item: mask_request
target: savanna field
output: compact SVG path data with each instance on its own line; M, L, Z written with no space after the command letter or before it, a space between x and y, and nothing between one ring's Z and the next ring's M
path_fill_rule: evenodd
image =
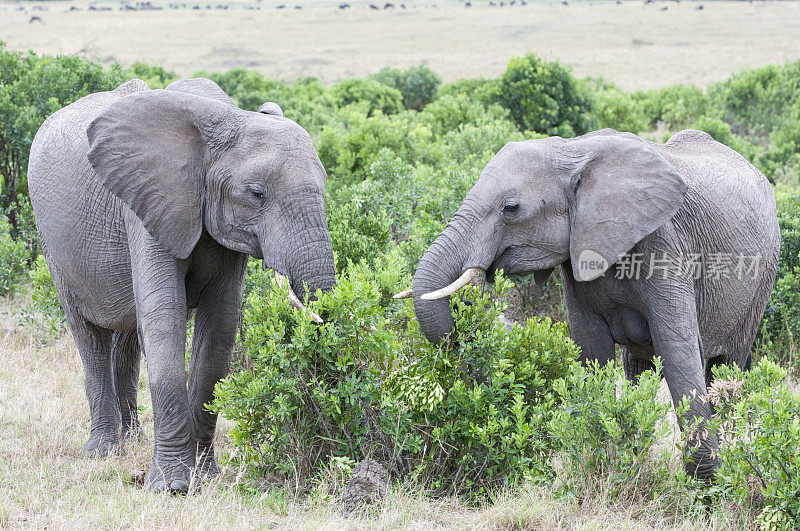
M373 10L364 2L345 9L320 1L297 8L266 2L223 7L125 11L51 2L0 5L0 260L0 527L358 528L637 529L796 529L800 524L800 392L797 386L800 321L800 63L795 2L694 2L545 4L492 6L426 2ZM151 493L140 485L151 461L153 417L146 369L139 378L139 414L148 440L128 443L125 455L91 460L80 453L90 427L81 364L38 241L25 179L31 142L46 116L90 93L112 89L136 77L154 89L193 75L211 78L243 109L254 110L270 100L309 132L325 169L327 221L336 261L337 286L307 306L327 319L319 326L287 302L285 292L257 260L248 264L243 312L229 377L218 384L211 409L221 414L216 443L223 473L209 483L193 483L188 496ZM659 368L645 373L635 385L625 379L621 363L582 366L568 333L558 274L539 287L528 277L477 279L452 300L456 332L439 347L425 341L410 301L392 297L409 287L419 260L459 206L486 164L506 142L553 136L572 137L603 128L632 132L657 143L686 128L702 130L747 158L774 185L782 240L777 276L753 350L752 371L718 366L710 394L722 465L712 485L694 481L683 472L685 442ZM366 457L382 463L391 487L372 503L352 505L351 474ZM501 313L516 322L509 330L498 318ZM189 321L187 368L192 335Z

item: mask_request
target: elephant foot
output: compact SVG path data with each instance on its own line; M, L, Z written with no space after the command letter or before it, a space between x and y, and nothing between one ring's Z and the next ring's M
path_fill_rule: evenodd
M199 454L196 471L199 476L205 481L216 477L222 472L214 456L214 452L213 448L211 448Z
M103 458L111 456L118 456L123 454L124 452L121 446L118 434L115 432L100 432L95 434L90 434L88 441L82 446L82 451L86 456L94 458Z
M121 438L124 444L134 443L135 444L142 444L147 442L147 438L141 425L138 421L135 421L127 426L123 427Z
M145 481L145 487L155 492L162 492L167 491L174 494L185 494L189 492L191 480L191 468L181 463L173 464L160 463L154 460L153 466L151 468Z
M714 480L717 469L721 466L721 460L717 457L703 456L705 457L698 456L697 452L685 463L685 470L688 475L707 484L711 484Z

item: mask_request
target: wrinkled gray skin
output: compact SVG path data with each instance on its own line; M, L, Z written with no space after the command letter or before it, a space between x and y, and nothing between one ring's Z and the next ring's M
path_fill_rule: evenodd
M213 446L216 418L203 407L212 400L215 384L226 375L240 314L247 255L263 259L263 265L287 276L298 296L334 285L334 262L325 217L323 191L326 175L306 131L283 116L276 104L266 104L260 113L240 110L210 79L195 79L175 82L164 90L150 90L144 82L134 79L110 92L89 95L52 115L39 130L32 146L28 176L30 195L45 256L83 362L92 429L84 450L89 454L102 456L119 451L120 439L142 432L136 414L136 394L141 346L146 356L154 413L154 457L146 483L153 489L187 490L192 468L205 475L218 473ZM195 308L195 325L187 389L185 354L187 315Z
M415 311L425 336L434 343L444 339L453 326L448 299L425 301L418 296L449 284L470 266L486 270L489 277L500 268L507 274L533 274L540 283L560 264L571 337L581 349L584 360L613 360L616 344L622 345L626 374L631 380L653 365L653 354L663 358L664 375L675 403L685 396L694 396L689 413L681 422L698 421L700 429L690 435L699 445L687 470L699 478L711 478L719 462L715 457L717 442L713 436L697 437L711 413L704 398L712 364L733 363L749 369L750 351L775 277L780 240L773 190L765 177L737 153L699 131L681 131L663 145L650 143L630 134L604 130L573 139L554 138L507 144L490 162L456 214L423 257L416 272L413 285ZM649 255L672 258L701 252L707 259L712 252L762 257L753 275L725 278L699 278L672 268L667 276L659 269L650 276ZM646 255L639 279L616 278L621 264L614 265L621 255L628 252ZM595 251L608 263L592 271L580 266L578 259L585 250Z

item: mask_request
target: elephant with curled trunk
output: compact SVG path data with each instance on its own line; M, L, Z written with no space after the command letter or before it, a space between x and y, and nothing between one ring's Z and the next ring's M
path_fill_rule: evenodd
M283 116L277 104L267 103L257 113L242 110L210 79L176 81L164 90L151 90L141 80L132 80L110 92L92 94L55 113L42 125L32 145L28 175L30 195L44 254L84 366L86 391L90 406L91 428L85 452L101 456L118 451L121 438L140 430L136 412L136 393L141 347L146 357L154 414L154 456L147 483L151 489L187 490L193 467L201 474L217 474L213 443L217 418L204 407L212 400L215 384L226 375L240 315L245 267L249 255L262 260L302 299L306 291L327 290L334 285L334 261L324 210L325 172L306 131ZM195 309L194 334L187 385L185 358L187 314Z
M510 274L532 274L541 283L560 264L570 333L586 360L610 361L615 358L615 344L623 345L623 361L628 378L633 378L653 365L653 355L660 355L674 404L690 396L690 412L680 420L697 428L689 436L697 445L687 469L699 478L711 478L716 468L716 438L703 429L712 412L704 399L714 363L733 363L748 369L751 349L775 277L780 241L773 190L764 176L737 153L699 131L682 131L660 146L629 134L606 129L573 139L552 138L507 144L489 163L457 212L423 257L415 273L413 285L414 308L422 330L429 340L436 343L449 334L453 326L448 296L480 268L490 277L499 268Z

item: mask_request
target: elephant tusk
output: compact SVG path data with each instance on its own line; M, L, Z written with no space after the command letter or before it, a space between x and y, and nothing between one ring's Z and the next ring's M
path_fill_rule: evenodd
M288 278L280 273L274 272L277 281L280 286L288 288L288 298L292 306L301 311L307 309L305 305L299 299L292 289ZM313 311L309 310L313 322L320 324L324 323L323 319Z
M409 289L398 293L393 296L394 299L405 299L413 297L412 290L413 289Z
M437 300L451 295L467 284L477 275L479 268L470 268L465 271L456 281L445 287L435 291L421 295L421 300Z

